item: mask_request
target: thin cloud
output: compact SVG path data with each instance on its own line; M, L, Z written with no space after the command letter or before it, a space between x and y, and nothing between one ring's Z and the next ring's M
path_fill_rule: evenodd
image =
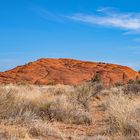
M101 8L97 10L96 14L90 15L81 13L70 15L72 16L68 16L68 18L73 20L78 21L85 23L89 23L90 24L103 26L119 28L127 31L130 33L131 31L133 32L137 31L136 32L140 31L140 13L122 13L111 10L108 8Z
M42 9L39 11L40 17L41 17L45 19L56 21L61 21L61 19L60 15L55 14L51 12L44 9Z
M63 16L59 14L48 10L38 6L33 6L31 9L38 14L39 17L41 18L49 21L62 22L64 21L64 17Z

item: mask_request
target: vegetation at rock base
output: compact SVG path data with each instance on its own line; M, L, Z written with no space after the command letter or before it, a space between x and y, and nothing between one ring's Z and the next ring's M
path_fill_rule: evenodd
M62 140L91 140L89 139L96 140L116 140L120 139L125 140L140 139L140 121L139 117L140 111L140 85L137 83L130 83L126 85L121 85L109 87L104 87L99 83L89 82L74 86L57 85L53 86L41 86L24 84L18 85L1 85L0 88L0 139L6 140L10 139L23 140L43 139Z

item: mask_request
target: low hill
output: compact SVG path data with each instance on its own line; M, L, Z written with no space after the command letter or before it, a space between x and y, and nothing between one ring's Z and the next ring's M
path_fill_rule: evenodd
M97 76L100 77L101 81L106 85L118 83L127 83L130 79L134 80L140 77L139 73L128 67L114 64L102 63L89 62L77 60L69 59L53 59L43 58L45 59L40 59L34 62L31 62L25 65L16 67L16 68L4 72L0 72L0 83L6 84L13 83L23 83L47 85L48 84L74 84L81 83L85 81L94 80L96 80Z

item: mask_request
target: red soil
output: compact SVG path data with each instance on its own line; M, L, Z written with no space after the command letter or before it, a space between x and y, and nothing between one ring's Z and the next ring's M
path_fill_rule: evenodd
M100 75L102 82L107 85L111 84L120 83L127 83L130 79L136 80L134 79L140 78L140 74L132 69L128 67L114 64L97 63L93 62L88 62L70 59L40 59L36 61L28 63L27 65L19 66L11 70L6 71L0 73L0 83L6 84L13 83L19 83L40 84L75 84L90 80L96 76L97 74Z

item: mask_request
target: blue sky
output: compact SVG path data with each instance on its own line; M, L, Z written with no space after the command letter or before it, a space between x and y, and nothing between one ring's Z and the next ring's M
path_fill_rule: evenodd
M70 0L1 0L0 3L0 71L7 70L16 66L24 64L28 62L33 61L40 58L71 58L83 60L100 61L125 65L129 66L137 70L140 70L140 1L138 0Z

